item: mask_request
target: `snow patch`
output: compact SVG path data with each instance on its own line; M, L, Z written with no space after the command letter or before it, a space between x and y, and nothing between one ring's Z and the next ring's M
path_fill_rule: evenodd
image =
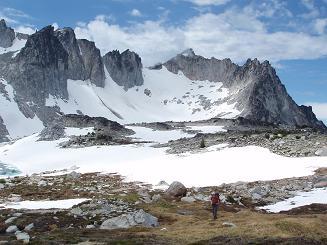
M13 45L10 47L6 48L0 47L0 54L3 54L9 52L13 52L21 50L25 45L27 40L15 38L13 42ZM15 53L13 57L17 55L17 53Z
M49 209L69 209L73 207L74 206L86 201L91 200L89 199L67 199L65 200L58 200L50 201L46 200L36 201L24 201L12 203L8 203L0 204L0 209L17 209L15 210L24 209L32 210Z
M287 211L292 209L295 208L316 203L323 204L327 204L327 188L321 188L319 189L313 189L312 191L306 192L298 192L295 197L287 199L278 203L261 207L259 208L266 210L270 212L277 213L281 211Z

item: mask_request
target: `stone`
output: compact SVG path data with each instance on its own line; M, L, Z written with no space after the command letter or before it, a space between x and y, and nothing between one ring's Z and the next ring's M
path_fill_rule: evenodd
M95 229L96 228L95 225L88 225L87 224L86 229Z
M18 231L18 227L16 225L12 225L10 226L6 229L6 233L16 233L14 232Z
M18 231L14 234L16 235L16 239L20 241L23 241L23 243L29 243L30 239L30 238L29 234L25 232L20 232Z
M177 214L184 215L193 215L193 212L190 210L186 210L182 209L184 210L177 210Z
M20 217L24 214L22 213L15 213L11 216L16 217Z
M321 177L316 180L314 184L314 187L317 188L323 188L327 187L327 176L325 177Z
M43 180L42 180L38 182L38 186L40 187L44 187L48 185L47 181Z
M156 194L152 196L152 200L153 202L157 202L162 198L160 194Z
M177 181L174 181L165 192L166 194L167 195L171 197L182 197L186 195L187 191L186 187L181 183Z
M70 213L74 215L81 216L83 214L83 210L79 207L74 207L76 208L72 208L70 212Z
M29 231L33 229L34 227L34 223L32 223L28 224L27 226L25 226L24 230L27 231Z
M7 198L9 202L18 202L22 201L22 197L20 195L14 194L12 194Z
M227 227L235 228L238 227L234 224L230 222L224 222L223 221L222 226Z
M196 200L201 201L210 201L210 197L201 193L197 193L199 194L195 194L194 197Z
M16 217L12 217L8 218L6 221L5 219L5 224L9 224L16 220L18 218Z
M73 171L67 175L67 178L70 179L78 179L81 175L82 174L74 171Z
M100 229L106 229L111 230L115 229L128 228L136 226L149 227L155 227L159 226L158 219L155 217L145 212L141 209L132 213L124 214L120 216L112 218L106 220L101 224Z
M5 188L5 185L0 183L0 190Z
M181 200L183 202L192 203L196 201L196 199L194 197L190 196L185 196L187 197L182 197Z
M318 149L315 153L315 155L320 156L327 156L327 147L322 147L324 148Z

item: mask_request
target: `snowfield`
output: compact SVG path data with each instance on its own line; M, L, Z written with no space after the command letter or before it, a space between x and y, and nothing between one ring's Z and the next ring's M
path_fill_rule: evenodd
M33 210L46 209L69 209L76 205L77 205L90 199L67 199L65 200L60 200L50 201L46 200L36 201L24 201L12 203L8 203L0 204L0 210L3 209L18 209L16 210L23 209Z
M52 97L48 98L46 102L46 106L59 106L64 113L71 113L75 114L78 109L84 114L91 116L102 116L121 123L150 122L159 121L179 121L207 119L219 115L224 118L233 118L239 115L241 112L235 109L235 104L228 104L220 101L229 96L229 91L222 87L222 83L214 83L207 81L193 81L188 79L181 73L177 74L173 74L164 67L160 70L143 69L144 81L144 85L132 88L126 91L112 80L106 69L106 80L104 89L97 87L86 81L82 81L68 80L68 86L69 100L67 101ZM207 107L202 103L202 99L217 104ZM151 91L150 96L143 93L147 89Z
M85 148L59 148L58 144L68 139L62 139L55 141L45 142L37 141L39 135L35 134L19 140L12 144L7 144L0 147L0 161L13 166L20 170L22 175L44 172L50 170L67 169L74 165L79 167L78 171L83 173L88 172L117 172L125 176L127 181L142 181L155 185L163 180L170 183L176 180L180 181L189 187L194 186L211 186L240 181L269 180L310 175L316 169L320 167L327 167L327 157L288 158L271 153L268 149L254 146L228 148L226 144L209 147L192 154L174 155L165 154L165 148L154 148L149 144L140 144L117 146L97 146ZM144 140L153 140L159 142L166 142L168 138L164 137L167 131L153 131L149 129L139 127L134 136ZM172 133L179 137L184 135L177 131Z
M284 200L275 204L265 206L260 208L266 210L270 212L277 213L281 211L287 211L297 207L313 204L311 203L327 203L327 188L321 188L319 189L315 189L309 192L299 192L295 197Z

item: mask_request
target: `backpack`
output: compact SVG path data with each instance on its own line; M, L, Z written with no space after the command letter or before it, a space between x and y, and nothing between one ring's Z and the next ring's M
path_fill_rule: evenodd
M220 204L220 201L219 194L216 193L216 194L211 197L211 203L214 204Z

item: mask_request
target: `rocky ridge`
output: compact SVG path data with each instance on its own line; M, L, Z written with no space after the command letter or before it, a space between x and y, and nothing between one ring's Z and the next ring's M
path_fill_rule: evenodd
M180 54L164 63L160 66L154 67L159 70L163 65L171 72L176 74L180 71L187 77L192 80L208 80L212 82L222 82L225 87L231 89L230 96L220 102L236 103L236 107L242 112L239 116L252 120L278 124L300 126L309 126L319 128L325 128L324 124L315 117L311 107L302 106L298 106L288 94L284 86L277 75L275 70L268 61L260 62L256 59L252 60L248 59L246 63L242 66L236 65L229 59L219 60L215 58L208 59L195 54L192 48Z

